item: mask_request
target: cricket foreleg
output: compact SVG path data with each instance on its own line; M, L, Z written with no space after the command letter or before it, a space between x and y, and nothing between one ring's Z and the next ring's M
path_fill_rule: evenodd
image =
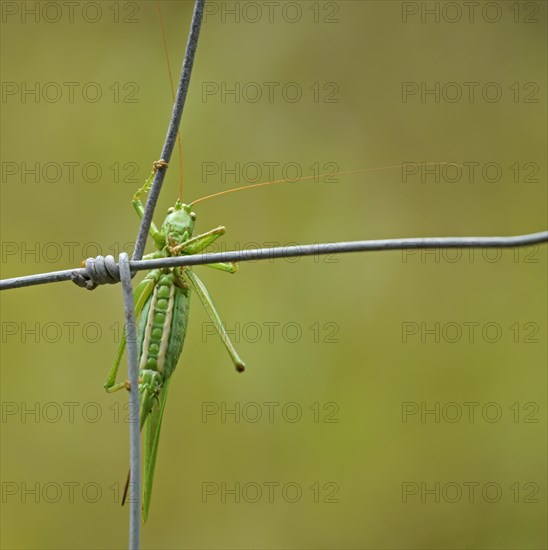
M149 192L153 182L155 174L160 168L167 167L169 164L162 159L153 163L153 168L149 176L145 181L142 187L139 188L134 195L132 203L140 219L142 219L144 212L144 207L141 201L141 196ZM161 246L163 245L163 239L159 231L154 222L151 222L149 233L152 239Z
M171 251L174 255L182 253L187 254L196 254L201 252L226 232L226 227L221 226L202 234L195 236L176 246L172 247Z
M191 255L200 253L226 232L225 227L220 226L203 234L198 235L173 248L172 252L176 254L182 253ZM208 267L209 267L230 273L235 273L237 270L237 264L230 262L226 263L220 262L221 263L203 264Z

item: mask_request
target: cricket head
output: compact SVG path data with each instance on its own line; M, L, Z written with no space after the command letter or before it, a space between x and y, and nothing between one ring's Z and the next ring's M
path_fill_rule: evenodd
M169 247L182 243L193 235L196 215L192 210L191 206L183 203L177 200L175 206L168 209L168 214L162 226L162 232Z

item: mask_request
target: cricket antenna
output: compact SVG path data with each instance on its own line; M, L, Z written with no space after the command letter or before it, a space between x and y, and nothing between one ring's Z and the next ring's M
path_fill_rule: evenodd
M156 0L156 4L159 17L162 38L169 76L172 99L175 103L175 95L172 75L166 39L166 35L164 25L161 8L160 0ZM177 135L179 158L179 199L182 203L182 149L181 142L180 131L178 131Z
M332 177L340 175L349 175L368 172L377 171L400 168L404 167L403 164L373 168L368 168L344 171L336 171L315 175L301 177L293 179L289 178L265 182L234 188L208 195L195 200L189 205L193 206L200 202L216 197L230 193L267 186L275 184L288 183L295 183L303 181L318 180L324 177ZM448 165L461 166L460 164L451 162L431 162L427 163L408 163L411 164L420 164L423 166L429 166L437 164L442 165Z

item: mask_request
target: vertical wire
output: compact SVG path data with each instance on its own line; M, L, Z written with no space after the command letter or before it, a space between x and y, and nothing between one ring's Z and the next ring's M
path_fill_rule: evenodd
M161 155L161 159L169 163L176 142L185 102L189 86L191 74L204 12L205 0L196 0L184 59L179 83L166 138ZM166 171L166 167L162 167L156 171L150 192L146 203L137 238L132 260L140 260L143 255L155 207L159 197Z
M126 334L128 377L130 383L129 398L130 424L130 472L129 505L130 509L129 528L129 550L138 550L140 545L140 511L141 505L140 476L140 422L138 376L138 367L135 314L129 260L127 253L122 252L119 257L120 278L123 292L124 312Z

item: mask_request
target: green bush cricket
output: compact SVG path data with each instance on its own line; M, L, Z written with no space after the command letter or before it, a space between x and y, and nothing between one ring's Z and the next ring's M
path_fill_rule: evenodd
M189 267L152 269L135 289L134 295L135 313L138 324L136 337L139 360L140 428L145 430L142 519L144 523L148 516L160 432L171 376L174 371L182 351L187 328L191 288L195 291L220 335L237 372L241 372L246 368L228 337L218 313L204 284ZM192 204L184 204L178 198L159 230L152 222L149 232L157 251L147 255L143 259L150 259L199 253L226 232L223 226L193 237L196 216L192 209ZM111 392L128 387L128 382L116 383L116 377L126 343L126 336L121 342L112 368L105 384L106 391ZM133 206L141 218L144 211L141 196L149 190L156 170L168 164L159 160L154 166L150 176L133 197ZM233 273L238 269L234 263L216 263L208 266L229 273ZM126 500L129 488L129 474L122 502Z

